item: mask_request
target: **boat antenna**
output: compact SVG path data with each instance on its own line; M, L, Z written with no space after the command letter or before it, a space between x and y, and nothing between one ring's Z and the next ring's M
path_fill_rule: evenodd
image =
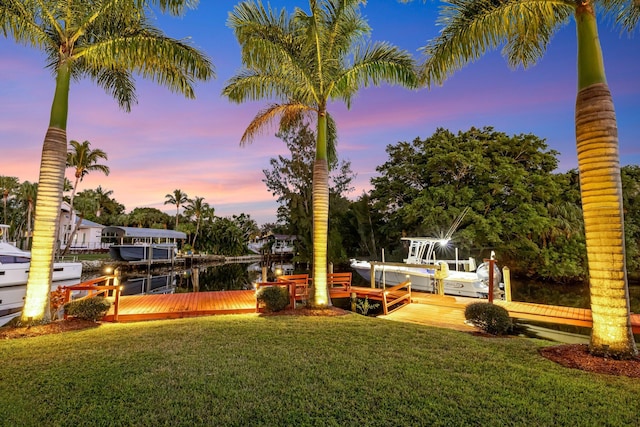
M450 227L448 231L445 236L446 241L447 240L451 239L453 233L457 230L466 214L469 212L470 208L471 207L467 206L463 210L455 220Z

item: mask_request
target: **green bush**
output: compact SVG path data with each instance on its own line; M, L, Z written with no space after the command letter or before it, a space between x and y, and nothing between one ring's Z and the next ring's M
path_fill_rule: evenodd
M263 303L265 307L268 312L274 312L281 311L289 305L289 293L287 289L283 287L277 286L269 286L264 288L259 292L257 296L257 300Z
M70 302L64 305L64 310L67 315L86 320L96 321L102 318L108 311L111 305L111 303L103 297L94 297Z
M470 322L484 331L493 335L503 335L508 333L512 330L513 325L508 312L505 308L494 304L482 302L469 304L465 309L465 318Z

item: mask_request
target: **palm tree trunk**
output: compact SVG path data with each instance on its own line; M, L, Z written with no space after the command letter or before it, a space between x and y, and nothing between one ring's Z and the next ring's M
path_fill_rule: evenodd
M327 287L327 249L329 202L328 179L328 165L327 160L321 159L316 159L314 163L313 176L313 265L314 293L312 304L315 307L325 307L329 305L329 299Z
M314 164L312 189L313 197L312 203L313 217L313 284L314 294L310 305L319 308L327 307L331 303L327 287L327 257L328 235L329 197L327 149L326 135L327 123L326 114L318 113L316 157Z
M67 140L66 129L68 109L68 98L70 82L70 72L67 64L62 64L58 69L56 79L56 87L52 104L50 122L44 141L40 169L36 202L32 255L28 279L24 306L21 317L21 323L26 324L42 323L50 321L49 305L52 276L53 259L58 233L60 210L63 194L67 152Z
M40 170L32 247L32 255L29 273L24 307L21 318L22 323L29 324L49 321L48 303L52 279L52 266L58 232L58 227L66 158L66 130L50 127L47 132L44 143Z
M595 16L590 4L586 3L577 9L576 16L578 47L578 77L579 89L576 102L576 136L580 182L589 270L589 283L593 324L589 351L595 355L619 358L632 358L637 352L630 322L630 309L625 254L623 207L619 160L617 124L612 97L606 81Z
M616 119L610 92L606 84L596 84L578 92L576 108L576 128L579 169L588 261L591 304L593 322L590 349L593 354L627 358L637 353L630 323L630 311L625 256L624 227Z

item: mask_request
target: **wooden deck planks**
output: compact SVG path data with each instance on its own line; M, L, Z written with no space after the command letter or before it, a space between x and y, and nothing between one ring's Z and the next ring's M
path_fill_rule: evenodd
M237 291L225 291L190 293L124 296L120 298L118 321L123 322L145 320L154 320L187 317L217 314L232 314L251 313L255 312L255 292L251 290L241 290ZM113 307L104 319L108 321L113 319Z
M206 315L227 314L254 313L256 305L255 292L251 290L239 290L193 293L120 296L119 316L118 321L125 322L129 321L176 318ZM412 304L408 304L403 308L385 316L378 316L386 319L454 328L461 330L473 330L474 328L464 323L464 309L468 304L484 300L412 292ZM496 301L496 305L501 305L509 311L511 317L544 322L588 327L592 326L591 313L590 309L536 304L532 303ZM640 333L640 314L631 314L631 322L634 333ZM332 297L342 296L341 291L336 288L332 293ZM104 320L113 320L113 307ZM367 294L367 288L359 288L361 295Z

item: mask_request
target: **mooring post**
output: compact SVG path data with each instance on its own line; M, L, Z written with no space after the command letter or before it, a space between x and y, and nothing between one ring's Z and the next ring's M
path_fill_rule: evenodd
M494 297L494 270L495 260L494 258L490 258L488 262L489 262L489 282L488 297L488 301L489 303L493 303Z
M506 266L504 266L502 272L503 270L503 275L505 295L505 301L510 302L512 301L511 289L510 276L510 269Z

